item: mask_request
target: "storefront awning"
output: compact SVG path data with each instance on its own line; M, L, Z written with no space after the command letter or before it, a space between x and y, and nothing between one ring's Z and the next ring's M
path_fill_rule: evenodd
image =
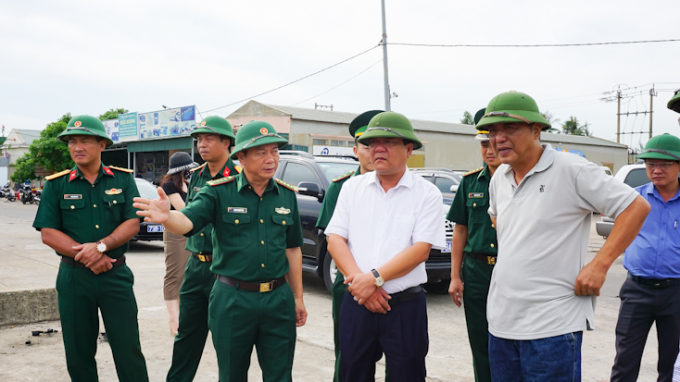
M127 144L128 152L146 152L163 151L185 149L190 149L193 145L193 138L189 137L181 137L183 138L161 139L145 141L129 142Z

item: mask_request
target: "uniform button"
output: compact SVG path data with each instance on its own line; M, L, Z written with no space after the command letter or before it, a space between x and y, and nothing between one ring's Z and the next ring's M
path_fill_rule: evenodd
M95 204L94 203L93 208L96 208L98 206Z
M264 199L260 198L260 202L261 201Z
M239 220L237 219L235 219L235 224L239 224Z
M264 245L264 241L261 241L261 244Z
M95 186L93 183L92 185L93 189ZM81 179L82 179L82 178L81 177Z
M115 200L113 200L113 204L117 204L117 201Z
M264 222L263 219L260 219L260 223L263 223Z
M95 228L98 229L99 229L99 225L95 225Z
M71 209L74 209L76 207L73 205L71 205Z
M250 189L252 189L252 187L250 186L247 187Z
M493 224L490 226L493 228L495 228L495 225Z
M282 225L286 225L286 221L284 221L286 220L282 221Z
M476 207L476 203L473 203L473 207Z
M262 265L261 263L261 267L264 268L265 266L264 262Z
M496 246L492 243L491 245L490 243L490 247L493 248Z
M204 235L204 233L201 233L200 236L203 237Z

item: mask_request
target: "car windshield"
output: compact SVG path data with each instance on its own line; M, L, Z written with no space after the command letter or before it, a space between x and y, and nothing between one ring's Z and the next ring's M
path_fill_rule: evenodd
M351 171L357 170L359 163L357 162L347 161L346 163L338 162L323 162L317 161L317 164L328 181L330 183L335 179Z
M157 191L155 186L149 182L143 179L135 178L138 190L142 198L151 199L155 199L159 198Z
M647 175L645 168L636 168L638 169L633 169L629 172L624 181L624 183L628 185L633 188L635 188L645 184L649 183L650 181Z

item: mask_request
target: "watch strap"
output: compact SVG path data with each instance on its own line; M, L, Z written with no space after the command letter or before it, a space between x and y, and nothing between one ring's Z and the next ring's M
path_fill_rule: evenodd
M372 269L371 271L374 277L374 278L378 279L377 278L381 277L377 270L376 269Z

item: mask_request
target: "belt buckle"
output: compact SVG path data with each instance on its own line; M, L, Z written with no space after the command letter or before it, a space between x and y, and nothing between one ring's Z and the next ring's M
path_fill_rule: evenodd
M207 257L205 255L199 254L197 255L200 261L203 262L207 262Z
M273 281L269 281L271 282L264 283L260 283L260 292L270 292L273 288Z
M492 256L487 256L487 261L489 265L495 265L496 263L496 257Z

